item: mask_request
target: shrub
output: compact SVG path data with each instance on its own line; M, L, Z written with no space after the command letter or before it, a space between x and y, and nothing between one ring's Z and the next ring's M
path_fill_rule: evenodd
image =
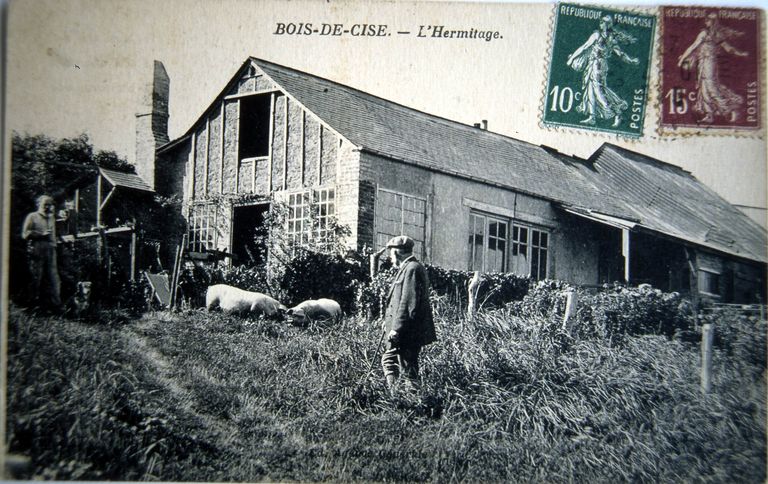
M511 273L484 273L482 277L477 296L477 309L489 309L498 308L510 302L522 299L528 292L531 281L529 277L521 277ZM433 300L440 300L452 307L452 314L461 314L468 305L468 287L475 272L446 269L436 266L425 264L430 283ZM370 281L357 284L356 311L367 311L370 316L375 317L380 315L393 277L397 271L395 268L389 267L382 270Z
M522 299L528 291L531 281L529 277L522 277L512 273L484 273L478 290L477 299L478 308L498 308L510 302ZM448 297L454 303L466 307L468 303L468 289L470 281L474 275L474 271L460 271L442 268L438 266L426 265L432 289L439 295Z
M693 329L694 319L688 303L677 293L665 293L646 285L634 288L620 285L608 285L594 293L560 281L547 280L536 283L531 290L521 301L512 303L509 308L514 315L521 317L563 318L568 292L576 292L578 296L578 310L571 324L580 337L607 339L619 345L627 335L650 334L670 336Z
M244 290L272 294L272 290L269 283L265 266L249 266L241 265L212 271L209 277L210 282L209 285L220 284L227 284Z
M607 287L593 295L585 295L580 303L579 322L585 335L594 334L620 342L626 334L657 334L672 337L676 332L689 330L693 327L694 319L689 307L679 293L664 293L647 285L642 285L636 288L615 285Z
M513 313L522 317L528 317L549 318L563 314L565 309L565 295L570 291L574 290L573 286L561 281L553 280L544 280L536 282L524 296L521 300L512 302L509 306Z
M308 299L329 298L336 300L346 313L351 313L355 306L357 281L365 280L368 276L368 267L360 262L358 258L346 258L336 254L324 253L302 248L297 248L293 256L284 263L282 271L276 275L275 283L278 299L292 306Z
M385 310L386 299L392 281L397 271L393 266L388 268L381 270L371 279L358 281L355 285L355 310L358 314L365 315L370 318L382 317Z
M733 364L746 369L751 368L759 375L766 370L766 357L768 350L766 338L768 323L760 318L743 314L734 309L721 309L702 316L700 320L701 324L712 324L714 331L713 345L722 352L723 357L732 360ZM700 339L701 328L699 327L697 333Z
M148 304L148 297L150 293L150 287L146 278L142 277L132 281L126 281L122 288L117 294L117 303L119 307L129 312L129 314L135 317L140 315L147 310Z

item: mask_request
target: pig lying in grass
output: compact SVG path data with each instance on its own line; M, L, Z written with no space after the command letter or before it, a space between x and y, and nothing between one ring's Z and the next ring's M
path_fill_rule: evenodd
M311 322L339 322L343 314L339 304L335 300L322 298L317 300L307 300L294 307L287 310L287 316L288 320L295 324L307 324Z
M261 315L271 318L281 318L284 314L287 308L271 297L262 293L246 291L235 287L223 284L219 284L208 287L206 295L206 307L209 311L217 307L221 309L223 312L257 317Z

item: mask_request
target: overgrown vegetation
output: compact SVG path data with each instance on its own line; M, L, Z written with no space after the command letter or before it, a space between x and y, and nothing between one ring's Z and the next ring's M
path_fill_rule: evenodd
M465 309L435 293L433 299L440 341L426 348L422 360L423 385L419 393L390 397L382 382L375 345L379 338L379 324L354 316L331 328L298 328L278 322L238 319L194 310L179 314L149 313L136 320L113 310L99 324L36 318L13 308L9 331L9 440L12 451L33 456L35 478L227 481L287 481L652 482L763 482L766 476L765 321L729 313L708 316L706 321L716 325L713 392L702 396L699 387L699 346L664 329L676 306L679 320L689 321L689 331L696 335L700 323L671 295L613 289L590 300L591 308L578 313L568 333L562 331L563 294L569 287L541 282L522 303L479 313L472 321L464 317ZM599 318L620 310L622 319ZM546 308L534 304L536 300L550 302ZM648 310L647 301L661 301Z

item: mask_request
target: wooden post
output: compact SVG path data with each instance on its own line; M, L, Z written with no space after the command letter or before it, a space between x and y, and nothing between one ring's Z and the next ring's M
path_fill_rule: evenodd
M714 329L711 324L704 324L702 328L702 343L701 350L702 354L701 375L701 389L702 393L706 394L710 392L711 388L712 352L712 346Z
M569 323L571 319L575 315L578 308L578 293L575 291L571 291L567 293L566 307L562 325L562 330L570 333L570 325Z
M283 141L283 171L282 190L286 190L287 188L288 155L289 144L288 140L289 136L289 100L286 95L284 106L284 117L285 119L283 129L284 134Z
M173 284L171 288L172 291L171 296L171 309L175 308L176 304L178 304L177 298L177 294L179 283L180 275L183 264L183 259L186 247L188 240L187 234L184 234L182 240L178 253L178 264L176 264L175 273L173 279Z
M178 271L178 267L180 263L180 259L181 245L176 250L176 254L169 284L170 295L168 309L171 310L173 309L175 302L175 288L177 275Z
M378 265L379 257L375 254L371 254L369 257L369 267L370 277L373 279L376 275L378 271Z
M97 192L96 199L97 197L96 212L96 226L99 227L101 226L101 221L102 187L102 183L101 174L99 173L97 181Z
M622 229L622 254L624 258L624 276L625 282L628 286L631 280L630 265L630 233L628 229Z
M103 250L103 255L106 268L106 282L107 290L111 289L111 258L109 248L109 243L107 235L106 229L102 227L99 227L99 238L102 242L101 247L102 252Z
M473 277L470 281L468 292L468 300L467 319L473 319L476 312L477 296L481 279L480 272L475 270Z
M208 198L208 178L210 158L209 152L210 150L210 117L206 117L206 132L205 155L203 159L203 198Z
M223 171L224 167L225 145L225 122L226 116L225 101L222 101L220 108L220 126L219 141L220 145L219 156L219 187L218 193L223 195Z
M135 280L136 262L137 240L135 224L131 232L131 236L130 255L131 259L130 264L130 279L133 283Z

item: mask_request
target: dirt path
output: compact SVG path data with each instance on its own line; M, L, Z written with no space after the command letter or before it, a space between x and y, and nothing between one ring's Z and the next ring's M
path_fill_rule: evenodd
M140 321L136 326L129 328L121 334L126 338L127 347L132 348L135 352L153 365L156 370L154 374L162 386L172 395L179 405L178 412L197 417L209 434L217 442L208 442L216 447L227 447L227 453L240 452L231 445L237 440L230 437L239 433L239 427L227 419L219 418L206 413L202 413L196 408L194 392L184 387L184 382L179 380L172 362L157 349L150 338L141 334L143 329L150 328L154 324L173 324L172 322ZM198 373L201 378L209 378L205 375Z

